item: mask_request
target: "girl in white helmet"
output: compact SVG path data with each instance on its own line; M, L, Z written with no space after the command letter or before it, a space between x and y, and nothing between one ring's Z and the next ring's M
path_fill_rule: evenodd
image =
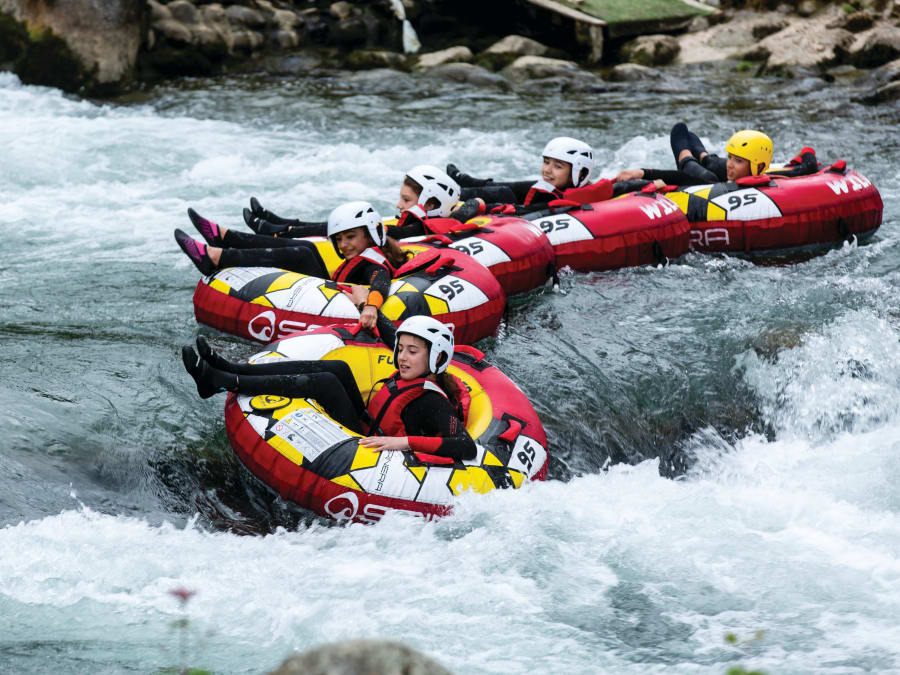
M585 204L607 200L614 196L613 183L605 178L593 183L589 182L590 174L596 162L591 146L584 142L570 137L557 137L548 142L542 152L541 177L538 181L522 181L496 182L491 179L477 179L461 172L452 164L448 164L447 172L463 186L462 197L468 199L475 197L481 202L481 213L488 210L521 215L544 209L548 203L558 200L563 200L572 204ZM506 189L506 198L497 199L499 189Z
M204 399L224 390L249 395L269 395L316 399L335 420L358 433L370 435L359 442L375 451L408 450L458 460L473 459L476 454L476 445L466 430L464 420L469 397L464 384L446 371L455 350L452 328L431 317L415 316L407 319L397 328L379 312L378 327L382 341L391 349L397 370L364 402L347 363L336 360L275 362L253 365L231 362L214 352L202 336L197 338L197 351L188 346L182 348L184 366L194 379L200 396Z
M337 282L366 285L370 287L360 309L362 323L368 330L375 326L377 312L388 295L391 279L408 257L386 233L379 215L367 201L348 202L334 209L329 217L326 232L338 254L344 261L330 278ZM175 229L175 240L203 275L209 275L224 267L256 266L273 267L324 278L329 278L326 266L312 243L304 240L282 240L270 237L246 236L269 241L273 244L265 248L226 248L205 244L191 238L181 230ZM209 244L227 241L227 231L189 209L192 220Z

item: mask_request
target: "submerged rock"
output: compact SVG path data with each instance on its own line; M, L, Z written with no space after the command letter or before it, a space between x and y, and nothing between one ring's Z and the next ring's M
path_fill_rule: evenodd
M269 675L359 675L363 674L382 675L452 675L449 671L433 659L401 643L381 640L352 640L320 646L289 658L275 669Z
M609 75L610 80L616 82L629 82L645 80L653 80L662 79L662 73L655 69L642 65L630 63L616 65L611 71Z
M448 63L424 70L424 76L433 78L481 87L490 87L508 90L511 86L507 79L482 67L467 63Z
M578 69L577 63L572 61L536 56L520 56L503 70L503 74L512 79L518 81L555 76L564 73Z

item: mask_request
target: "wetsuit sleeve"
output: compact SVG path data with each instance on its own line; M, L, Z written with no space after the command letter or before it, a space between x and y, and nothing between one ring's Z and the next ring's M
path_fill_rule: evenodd
M283 238L297 238L315 236L327 236L327 222L314 222L292 221L285 231L276 235Z
M481 198L484 202L499 203L514 203L522 200L517 200L515 193L506 185L500 185L491 184L480 187L474 187L462 188L460 198L463 202L473 198Z
M477 450L474 442L459 418L452 404L443 396L435 392L425 392L405 407L401 416L408 435L410 447L413 451L461 460L472 459L476 456Z
M720 181L714 175L712 180L703 179L689 175L677 170L643 169L644 175L644 180L652 181L659 179L664 181L668 185L684 186L693 185L702 185Z
M378 313L376 325L381 341L392 351L396 343L396 327L392 321L385 316L379 311Z
M365 263L354 269L346 281L350 283L369 285L371 290L381 293L383 298L387 298L390 288L391 277L388 271L383 267L374 263L366 261Z
M481 190L490 187L490 190L486 190L483 194L479 192L472 193L466 192L466 199L475 196L481 197L486 201L509 201L505 199L497 199L501 195L507 196L510 192L514 198L514 202L519 204L523 203L530 189L535 184L534 180L524 181L493 182L488 186L478 189Z
M416 219L408 218L403 225L391 226L387 226L387 236L397 239L402 239L412 237L423 236L428 234L422 222Z

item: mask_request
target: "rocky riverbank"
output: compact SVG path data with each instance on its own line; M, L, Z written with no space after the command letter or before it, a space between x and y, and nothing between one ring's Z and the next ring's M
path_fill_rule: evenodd
M670 64L736 60L735 70L788 77L818 77L828 81L873 68L870 104L900 97L900 4L895 0L857 0L848 4L810 0L777 5L761 0L738 2L708 0L711 13L672 26L672 34L645 35L627 41L602 35L598 22L576 17L554 22L524 0L501 0L480 10L472 0L374 0L367 2L303 0L71 0L61 4L48 0L0 0L0 68L14 70L24 82L49 85L88 95L114 94L137 84L172 77L258 71L285 76L340 74L350 70L362 88L403 86L422 76L499 89L538 84L602 89L604 82L662 79L660 68ZM509 24L498 19L516 11L531 37L496 34L496 27Z

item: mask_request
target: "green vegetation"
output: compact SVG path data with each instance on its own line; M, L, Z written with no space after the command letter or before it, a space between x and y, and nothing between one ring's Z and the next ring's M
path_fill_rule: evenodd
M660 20L670 18L682 18L697 15L704 15L713 12L712 7L708 10L692 6L677 0L630 0L626 3L619 0L585 0L581 2L572 2L568 0L562 0L563 3L588 14L604 20L610 23L650 20Z

